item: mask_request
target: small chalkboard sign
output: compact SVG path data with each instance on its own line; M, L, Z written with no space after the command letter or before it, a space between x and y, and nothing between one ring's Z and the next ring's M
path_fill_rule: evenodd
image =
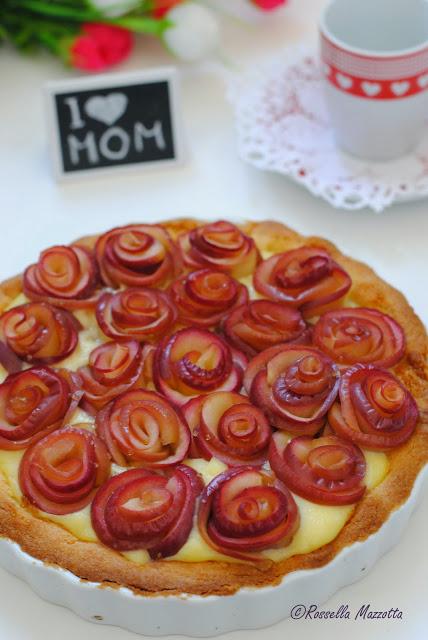
M146 71L95 76L85 78L52 82L46 86L46 94L51 148L56 176L61 179L109 171L125 170L150 167L181 162L183 154L181 123L179 109L178 82L176 72L172 67Z

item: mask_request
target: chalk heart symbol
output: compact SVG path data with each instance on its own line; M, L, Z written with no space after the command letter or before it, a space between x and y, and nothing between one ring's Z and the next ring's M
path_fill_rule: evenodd
M336 73L336 78L337 82L342 89L347 90L351 88L353 84L353 80L349 77L340 73Z
M376 96L381 90L381 85L378 83L365 81L361 83L361 87L363 91L367 96L372 97Z
M428 87L428 74L427 74L420 76L417 81L417 83L421 89L424 89Z
M85 104L85 110L88 116L109 126L113 125L126 111L128 100L127 96L123 93L118 92L114 92L104 96L93 96L88 99Z
M393 82L391 85L391 89L394 95L398 96L402 96L403 95L409 90L410 84L408 81L400 81L398 82Z

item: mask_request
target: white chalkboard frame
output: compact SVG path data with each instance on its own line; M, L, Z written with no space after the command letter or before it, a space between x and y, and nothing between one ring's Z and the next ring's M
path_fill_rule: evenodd
M51 161L55 178L59 181L74 181L84 178L115 174L134 174L149 170L166 168L183 164L187 155L183 127L183 121L181 107L181 93L177 69L168 66L138 71L93 75L89 77L66 79L51 81L44 85L44 93L45 101L48 139ZM137 85L156 81L168 83L171 111L171 123L175 154L174 158L163 159L152 161L107 167L99 167L68 172L64 170L60 139L60 134L55 99L58 94L79 91L116 88L133 84Z

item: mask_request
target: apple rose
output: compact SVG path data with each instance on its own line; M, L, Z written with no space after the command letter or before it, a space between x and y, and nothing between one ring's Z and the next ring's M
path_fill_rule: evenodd
M330 505L343 505L356 503L365 493L365 486L363 482L366 470L365 458L361 450L358 446L347 440L331 435L315 438L307 436L300 436L289 440L288 436L281 432L276 432L271 441L269 455L270 465L277 477L281 479L291 491L312 502Z
M63 515L79 511L91 502L96 490L110 475L110 461L106 447L100 439L85 428L66 427L49 434L29 447L22 458L19 471L19 481L22 492L30 503L44 512L57 515Z
M244 379L244 386L252 401L264 411L273 426L300 435L313 435L323 426L329 409L337 396L339 381L338 367L323 353L311 347L278 345L265 350L249 362Z
M232 311L225 319L222 326L224 334L229 342L248 356L252 357L265 349L281 343L290 343L309 344L311 340L310 331L303 319L300 311L285 304L267 300L251 300L248 304L244 304Z
M176 310L167 293L155 289L143 288L135 289L131 288L113 294L109 293L102 294L96 309L96 315L97 321L104 334L112 338L133 338L141 342L154 342L166 334L174 325L177 315Z
M36 367L21 372L9 375L0 386L0 449L22 449L62 425L73 399L72 390L65 376L47 367Z
M142 378L142 387L146 389L154 389L153 374L153 366L154 356L156 352L156 346L149 343L145 343L142 348L143 367Z
M95 305L97 298L95 291L98 284L98 272L96 262L92 254L87 248L77 245L68 246L54 246L42 252L37 263L29 266L24 272L23 283L24 292L30 300L47 302L56 306L72 309L91 307Z
M175 244L165 229L158 225L142 224L134 224L113 229L100 236L96 243L95 252L103 282L108 286L117 287L124 285L130 287L165 287L179 272L181 267L179 253Z
M267 460L267 451L271 435L271 429L267 420L262 411L250 403L248 398L237 393L219 391L206 396L200 396L189 401L183 408L183 414L193 434L193 442L197 453L196 457L202 457L208 460L214 457L222 461L229 466L241 466L245 464L260 465Z
M216 222L200 226L179 236L178 243L185 266L192 270L204 268L209 268L228 273L235 278L241 278L253 273L260 259L260 255L253 239L246 235L237 226L225 221Z
M18 357L27 362L37 364L50 364L65 358L73 352L78 342L78 322L70 312L53 306L47 303L29 303L17 306L4 313L0 318L0 338Z
M178 310L180 323L189 324L200 327L209 328L216 327L226 313L235 307L244 303L248 300L248 292L246 287L225 273L209 269L202 269L190 273L177 280L171 285L170 294Z
M238 467L224 472L213 479L205 488L201 496L198 517L199 530L206 543L219 552L243 560L256 560L262 558L254 553L267 549L287 546L291 541L299 526L299 515L297 506L291 494L282 482L274 478L272 474L253 467Z
M337 435L368 449L385 450L401 445L410 438L416 426L419 414L417 405L412 395L390 372L371 365L358 364L344 372L342 376L339 389L339 397L340 403L334 403L329 412L329 423Z
M318 247L303 246L297 249L275 255L260 263L254 275L254 286L258 292L270 299L287 303L295 307L300 308L305 316L310 317L319 314L321 308L338 300L344 296L350 288L352 283L351 279L344 269L337 264L326 250Z
M187 456L191 439L189 428L180 413L170 405L167 399L155 392L143 390L132 390L121 395L111 402L98 413L96 419L96 431L104 441L114 461L121 466L131 465L152 468L164 468L179 463Z
M394 365L403 357L405 350L405 337L401 326L391 317L375 309L365 308L347 308L328 312L321 316L313 329L313 341L316 346L327 354L340 365L352 365L357 363L366 364L374 364L380 367L389 367Z
M0 363L8 374L16 373L22 370L23 365L23 361L19 359L13 350L4 342L0 339Z
M143 356L141 347L138 341L130 339L117 342L113 341L105 343L95 348L90 354L88 366L82 367L78 370L81 381L81 387L84 392L81 406L91 414L102 408L115 397L139 384L143 387Z
M166 477L144 469L131 469L111 478L99 489L93 501L91 514L93 527L101 542L114 549L121 551L147 549L152 559L171 556L177 553L188 539L192 526L196 498L201 489L201 483L195 471L184 465L179 465Z
M173 404L181 406L193 397L215 391L239 391L242 385L243 371L246 367L247 361L244 355L228 346L225 341L215 334L203 329L188 328L180 330L170 337L166 337L158 346L153 361L153 376L155 385L159 392L165 395Z

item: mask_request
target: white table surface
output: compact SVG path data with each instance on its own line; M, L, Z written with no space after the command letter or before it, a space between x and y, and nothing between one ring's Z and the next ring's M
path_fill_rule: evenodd
M175 216L268 217L282 220L303 233L324 235L345 251L375 267L380 275L404 292L422 319L428 324L427 268L428 264L428 202L397 205L378 216L370 211L350 212L336 210L282 177L259 172L241 162L237 156L231 109L224 98L224 85L220 74L209 68L185 67L182 71L184 121L190 149L190 160L184 167L128 176L100 178L60 186L52 180L47 153L41 87L45 81L75 75L50 58L23 58L4 48L0 53L0 159L1 183L0 280L19 272L49 244L66 243L79 236L132 221L150 222ZM350 640L363 636L368 640L387 637L391 640L428 638L427 589L428 555L428 505L426 500L413 517L401 542L360 582L341 591L322 608L333 610L344 603L355 613L365 602L380 610L396 607L403 611L403 620L375 621L284 621L266 630L231 634L226 638L254 640L262 635L267 640L290 638L301 640L313 638L333 640L345 637ZM70 612L42 601L22 582L0 570L0 640L45 640L49 638L97 640L125 640L137 636L115 628L94 625L80 619ZM316 19L325 0L291 0L287 11L253 25L227 21L224 27L224 50L228 57L243 66L261 61L296 41L315 41ZM129 70L172 62L158 43L141 41L134 56L121 68Z

